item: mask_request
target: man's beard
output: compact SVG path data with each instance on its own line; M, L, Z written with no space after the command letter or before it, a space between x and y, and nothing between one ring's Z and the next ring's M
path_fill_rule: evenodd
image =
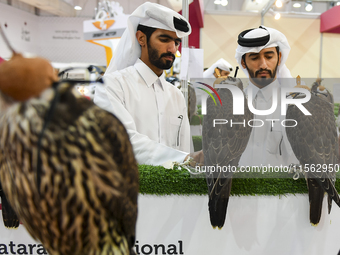
M168 53L164 53L159 56L159 54L158 50L152 47L148 41L148 49L149 59L150 63L157 67L158 68L164 70L170 69L172 66L175 59L175 55L169 52ZM169 56L170 56L174 59L172 61L168 60L164 60L161 58Z
M271 70L267 69L260 69L256 71L255 72L255 73L248 69L247 65L246 68L248 72L250 77L255 84L260 86L263 87L267 86L275 80L276 73L278 66L278 62L273 72ZM256 78L256 76L261 72L268 72L270 76L270 78Z

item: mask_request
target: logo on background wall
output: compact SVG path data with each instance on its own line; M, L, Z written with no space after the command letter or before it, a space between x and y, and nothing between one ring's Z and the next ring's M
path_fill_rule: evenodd
M109 13L104 10L102 10L98 12L95 18L97 20L94 22L92 22L93 25L100 30L104 30L103 31L107 30L114 24L115 20L111 18L110 20L110 16Z

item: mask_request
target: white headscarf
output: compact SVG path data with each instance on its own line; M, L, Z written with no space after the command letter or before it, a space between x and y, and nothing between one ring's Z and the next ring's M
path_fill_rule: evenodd
M191 27L189 23L183 16L172 10L168 8L161 5L154 3L146 2L139 6L129 17L127 23L127 27L122 36L116 48L110 63L105 73L109 73L114 71L123 69L134 64L136 60L140 57L141 53L141 48L136 38L137 27L139 24L151 27L158 28L171 31L176 32L176 35L180 38L187 36L191 33ZM187 23L188 31L186 32L182 31L175 28L174 19L175 18L182 20Z
M241 63L242 57L244 54L252 52L257 53L261 51L262 49L279 46L279 49L281 53L281 62L277 70L277 78L292 78L289 70L286 66L285 63L288 57L290 51L290 47L287 39L284 34L275 29L266 27L261 25L260 28L253 29L243 35L243 38L250 39L254 39L264 37L269 35L269 40L263 46L251 47L247 47L239 45L236 50L236 54L235 57L240 67L249 78L248 70L242 67Z
M213 74L215 70L216 67L222 70L230 72L232 71L232 67L231 64L222 58L221 58L216 62L203 73L203 78L215 78L215 76Z

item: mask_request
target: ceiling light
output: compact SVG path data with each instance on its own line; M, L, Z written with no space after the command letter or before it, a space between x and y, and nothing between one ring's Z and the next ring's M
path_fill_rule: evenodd
M262 3L262 0L256 0L255 2L258 4Z
M227 6L228 4L228 0L221 0L221 5L223 6Z
M312 11L313 7L311 3L312 2L307 2L305 8L306 11L308 12Z
M82 7L78 6L74 6L74 9L77 10L82 10Z
M277 6L275 7L281 8L283 4L281 0L276 0L275 5Z
M301 6L301 4L299 3L294 3L293 6L295 8L300 8Z
M340 1L339 0L336 4L338 7L340 5Z
M217 5L222 3L221 2L220 0L215 0L214 3L215 4Z
M280 19L281 15L280 13L276 13L274 19L275 17L275 21L276 20Z

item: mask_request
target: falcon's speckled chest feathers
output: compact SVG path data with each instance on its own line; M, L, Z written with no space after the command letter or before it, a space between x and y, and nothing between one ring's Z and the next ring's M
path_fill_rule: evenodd
M127 133L123 125L116 117L94 105L91 101L77 95L69 83L61 83L57 89L59 97L52 113L46 118L55 93L55 89L47 89L41 96L22 103L6 103L6 99L0 98L0 178L4 192L13 208L31 235L40 240L50 255L118 254L129 254L134 244L136 217L137 219L138 169ZM45 122L47 125L41 139L41 150L38 149L38 141ZM40 190L38 190L37 167L41 168L40 183ZM37 153L40 152L41 164L37 163Z

